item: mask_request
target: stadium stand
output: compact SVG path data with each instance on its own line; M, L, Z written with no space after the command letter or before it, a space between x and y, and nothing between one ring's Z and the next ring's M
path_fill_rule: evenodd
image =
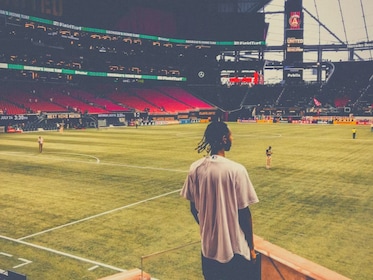
M182 88L174 87L159 87L159 91L163 92L168 95L171 96L176 99L180 102L185 104L193 109L214 109L214 105L213 107L210 103L205 102L199 98L198 98L192 94L193 93L187 91Z
M52 112L62 112L67 111L65 108L55 103L52 103L50 100L46 99L41 95L37 94L35 90L31 90L31 92L27 92L26 90L19 88L15 87L12 89L7 90L7 94L2 98L5 98L10 102L17 105L18 107L23 108L29 113Z

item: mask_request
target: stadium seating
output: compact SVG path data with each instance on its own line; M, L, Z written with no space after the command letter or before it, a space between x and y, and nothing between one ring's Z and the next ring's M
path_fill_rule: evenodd
M62 107L65 111L69 111L94 114L102 113L106 113L107 111L106 109L95 106L85 102L73 97L72 93L74 89L63 90L63 91L56 89L41 89L40 94L43 98L48 99L52 102ZM47 110L43 112L49 112Z
M25 108L26 111L30 113L49 112L63 112L67 111L66 108L54 103L50 102L50 100L44 98L38 95L34 92L28 92L25 90L16 87L13 89L9 90L4 98L5 98L10 102L22 108Z
M103 108L109 112L126 112L130 111L130 109L112 102L110 100L103 98L95 96L93 93L83 90L79 89L75 89L70 91L71 96L75 97L76 99L81 100L89 104L93 104L97 107L99 107Z
M1 100L1 97L0 100L0 114L9 115L26 114L27 112L28 111L24 108L21 108L13 103L10 102L5 100Z
M177 87L173 87L169 86L171 87L159 87L158 90L170 96L171 96L180 102L194 109L213 109L216 108L212 105L198 98L189 92L181 88Z
M163 94L161 91L159 91L152 89L134 89L134 92L141 98L153 104L158 108L159 108L160 112L171 113L183 112L194 109L192 107L182 103L168 95Z
M106 96L112 100L120 104L124 104L126 106L135 110L144 111L146 111L150 113L159 112L162 110L153 104L150 103L140 97L133 92L129 91L116 91L114 92L108 93Z

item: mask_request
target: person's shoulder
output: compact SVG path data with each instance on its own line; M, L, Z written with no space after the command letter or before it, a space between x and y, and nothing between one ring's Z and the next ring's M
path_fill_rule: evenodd
M226 162L225 163L229 165L233 168L238 169L244 169L246 170L245 166L242 164L238 162L225 157L223 157L222 160Z
M205 161L206 157L203 157L195 161L190 165L190 169L193 169L200 165L201 163Z

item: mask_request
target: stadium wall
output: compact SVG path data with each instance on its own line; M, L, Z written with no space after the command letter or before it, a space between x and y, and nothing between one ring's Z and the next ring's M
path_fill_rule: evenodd
M354 118L349 117L343 118L335 116L331 116L327 117L310 117L296 118L292 117L286 118L272 118L268 117L264 118L242 119L238 119L237 122L244 123L283 123L306 124L322 124L345 125L368 125L373 124L373 117L352 117Z
M258 236L254 236L254 240L256 249L260 254L261 280L339 280L351 280L344 276L317 264L292 253L265 240Z

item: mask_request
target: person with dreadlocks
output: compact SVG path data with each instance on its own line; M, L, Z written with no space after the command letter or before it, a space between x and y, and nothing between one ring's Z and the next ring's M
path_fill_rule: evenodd
M244 166L225 157L225 152L230 150L233 138L231 132L226 123L219 121L212 121L207 127L203 137L196 149L199 153L206 151L207 155L191 164L190 169L182 189L180 195L190 201L190 210L200 228L201 244L202 270L205 280L255 279L254 266L256 255L254 248L252 218L249 206L259 201L253 185Z

